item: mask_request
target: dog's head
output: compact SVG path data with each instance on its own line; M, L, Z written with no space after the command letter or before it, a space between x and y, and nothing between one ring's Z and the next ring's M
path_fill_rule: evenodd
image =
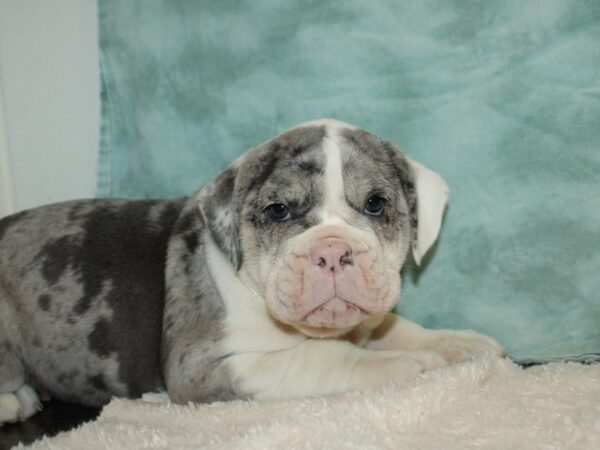
M406 157L394 145L351 125L331 120L321 120L300 125L245 153L224 172L200 191L198 198L201 212L218 247L263 297L270 313L276 320L292 326L309 336L327 337L343 334L362 322L376 323L397 304L400 292L400 271L410 249L417 265L438 236L449 188L440 176Z

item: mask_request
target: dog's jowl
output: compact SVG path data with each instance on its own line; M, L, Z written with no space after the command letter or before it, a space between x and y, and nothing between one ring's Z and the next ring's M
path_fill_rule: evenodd
M390 312L401 297L400 271L407 257L419 263L439 232L449 189L439 175L405 157L396 146L353 126L332 120L321 120L297 126L240 156L231 166L190 198L157 201L87 200L57 204L23 212L0 220L0 423L25 419L40 409L39 398L47 396L88 405L102 405L114 396L139 397L145 392L166 391L174 402L225 400L239 398L272 399L340 392L418 376L420 372L465 359L479 350L502 354L500 346L492 339L470 331L427 330Z

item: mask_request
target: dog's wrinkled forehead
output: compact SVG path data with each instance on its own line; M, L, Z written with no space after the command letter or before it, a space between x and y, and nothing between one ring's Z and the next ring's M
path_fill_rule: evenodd
M365 131L341 122L331 121L319 122L312 125L301 125L286 132L255 149L245 162L238 186L248 194L266 193L275 186L283 187L299 185L298 190L307 193L306 185L323 176L333 177L340 174L329 173L325 174L328 161L339 157L343 181L347 188L355 190L362 182L378 180L382 188L398 191L403 182L410 183L411 175L408 165L391 144Z
M396 200L398 195L410 191L414 191L413 176L407 161L392 144L377 137L363 130L357 129L345 129L340 131L341 146L344 150L342 154L343 173L347 198L350 199L368 191L384 195L388 198Z
M406 161L392 145L365 131L340 122L326 121L297 127L284 133L253 150L244 162L237 184L243 209L243 221L265 228L272 228L275 235L284 233L288 236L302 232L306 228L326 222L327 212L335 210L339 213L346 209L345 220L361 227L374 227L381 235L389 240L397 239L399 221L408 217L411 207L404 194L412 189L412 175ZM373 195L384 197L394 207L386 209L385 213L375 221L362 215L366 200ZM284 227L272 224L263 212L268 206L278 203L287 205L293 220ZM264 233L265 244L280 236Z
M327 132L325 126L307 126L293 129L284 133L256 149L244 165L244 169L239 175L238 185L245 198L245 202L251 203L255 207L264 207L271 203L284 201L292 203L295 208L311 208L317 200L316 195L317 188L323 176L325 156L322 150L322 144Z

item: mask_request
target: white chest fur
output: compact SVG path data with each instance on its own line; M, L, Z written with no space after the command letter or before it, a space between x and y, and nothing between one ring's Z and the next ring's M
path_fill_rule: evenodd
M306 339L298 332L277 322L269 315L264 300L254 289L249 286L251 282L247 280L243 281L243 268L240 274L235 271L231 263L218 248L207 232L204 237L206 246L209 271L226 306L225 333L225 339L224 346L228 353L235 353L233 354L278 351L294 347Z

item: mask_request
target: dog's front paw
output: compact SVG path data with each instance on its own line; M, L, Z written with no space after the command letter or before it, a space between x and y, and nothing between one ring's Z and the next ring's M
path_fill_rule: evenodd
M393 381L407 381L415 379L418 375L431 370L447 366L448 364L444 357L435 351L423 349L423 350L376 351L361 359L355 369L355 374L358 374L362 384L365 386L374 386Z
M21 413L21 406L19 401L16 396L12 393L8 393L6 394L0 394L0 425L4 423L10 423L18 421Z
M0 425L4 423L11 423L25 420L39 411L42 407L38 397L34 390L27 385L22 385L18 390L13 393L0 394Z
M420 373L447 366L448 363L444 356L437 351L428 349L423 350L417 350L401 352L403 356L411 360L415 361L420 368Z
M470 359L475 353L487 353L503 357L507 355L499 343L491 337L469 330L460 331L446 330L436 330L434 334L428 341L426 348L441 354L448 363L454 363Z

